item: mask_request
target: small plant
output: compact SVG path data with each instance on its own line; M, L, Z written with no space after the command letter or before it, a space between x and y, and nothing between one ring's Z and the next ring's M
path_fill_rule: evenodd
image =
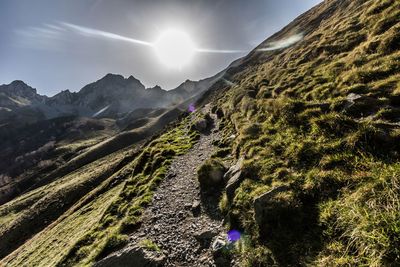
M99 256L101 256L109 254L110 252L120 248L124 246L128 243L128 236L115 233L114 233L109 236Z
M161 252L161 250L156 243L155 244L152 240L148 239L144 239L142 240L141 240L139 244L140 244L140 246L148 250L157 252Z
M217 159L208 159L198 170L198 180L200 184L201 187L206 190L211 189L212 189L216 186L220 186L223 182L223 176L226 170L225 166Z

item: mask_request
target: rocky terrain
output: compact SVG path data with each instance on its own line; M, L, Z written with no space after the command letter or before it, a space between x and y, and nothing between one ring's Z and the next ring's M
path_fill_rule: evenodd
M119 266L124 262L134 264L136 256L130 258L130 251L136 249L138 244L152 244L159 249L159 254L155 258L158 263L167 266L183 266L187 264L194 266L215 266L212 252L211 243L216 236L226 233L223 227L223 218L218 208L218 197L201 191L197 176L197 168L210 158L216 148L212 143L220 138L214 126L210 126L193 147L185 154L174 159L164 179L160 184L154 194L152 202L143 214L141 227L129 237L129 243L134 248L128 247L122 251L112 254L99 262L96 266Z
M15 81L8 85L0 85L0 136L4 141L0 146L0 203L7 201L34 186L38 179L82 153L93 145L112 137L119 133L146 127L151 128L151 124L161 116L160 121L167 121L161 117L181 104L180 109L184 111L188 108L185 102L195 98L210 86L221 74L197 82L187 81L181 84L178 88L168 91L162 89L158 86L146 89L143 84L132 76L125 78L120 75L109 74L101 79L84 87L78 92L63 91L52 97L39 95L35 89L20 81Z
M22 81L15 81L7 85L0 85L0 126L9 124L11 119L16 120L21 125L46 119L50 119L65 116L77 116L94 117L121 118L127 113L139 108L157 108L168 107L179 103L205 90L217 79L219 74L213 77L199 81L187 81L183 83L177 88L167 91L158 86L146 89L144 85L138 80L132 76L125 78L121 75L112 74L108 74L99 80L85 86L78 92L63 91L51 97L39 95L35 89L26 84ZM33 114L28 115L28 111ZM17 124L12 123L13 127Z
M170 108L156 110L152 108L128 112L124 118L104 128L121 127L126 130L109 133L110 137L83 148L50 171L36 177L37 183L19 196L0 206L0 264L7 266L129 266L134 262L136 266L400 266L400 197L400 145L400 15L400 3L395 0L325 0L262 43L245 57L233 63L204 91ZM92 100L93 84L83 91ZM98 109L109 103L99 101ZM1 181L10 181L6 176Z

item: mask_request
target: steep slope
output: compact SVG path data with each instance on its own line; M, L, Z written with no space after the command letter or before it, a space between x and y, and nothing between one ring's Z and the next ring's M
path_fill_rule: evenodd
M189 265L217 262L222 265L261 266L295 266L300 265L335 266L396 266L400 265L399 198L400 80L400 3L395 0L326 0L297 19L259 46L246 57L233 63L220 80L197 100L198 111L184 116L145 143L119 146L118 142L114 153L107 156L108 149L100 150L104 157L63 173L62 178L40 187L0 207L0 251L3 265L12 266L76 266L100 264L113 255L131 256L131 260L148 260L152 264L160 263L158 256L147 258L149 250L164 255L165 262ZM221 140L213 142L215 153L199 169L198 176L203 193L201 207L219 204L226 230L235 230L228 240L208 242L199 253L215 259L181 259L174 250L174 242L157 235L158 231L169 234L183 244L203 245L202 240L194 241L190 228L151 229L149 218L158 218L151 208L160 204L160 199L168 198L169 192L162 186L169 183L165 180L157 192L157 186L177 166L190 158L191 149L206 140L205 131L212 116ZM182 209L171 206L161 215L161 219L181 220ZM176 203L183 203L186 191L174 183ZM135 238L146 230L153 231L144 237L145 241L138 245ZM207 115L199 107L210 105L213 115ZM25 229L24 236L18 235L17 229ZM221 172L233 166L221 179Z
M186 81L178 88L167 92L158 86L147 89L140 82L132 76L126 79L120 75L109 74L101 79L84 87L80 92L72 93L67 90L52 97L38 95L35 89L18 80L8 85L0 85L0 94L4 99L0 113L0 136L4 141L0 146L0 203L7 201L20 194L56 179L65 174L117 150L124 148L152 135L170 122L178 117L181 112L187 109L186 101L192 101L218 79L221 74L195 82ZM185 85L190 83L190 88Z
M0 145L0 177L4 180L0 180L0 203L7 201L27 190L49 173L60 167L65 165L71 159L83 153L91 147L108 138L114 135L119 131L114 120L108 119L102 119L80 118L69 116L48 120L44 120L21 127L10 126L0 131L0 137L2 141Z
M67 116L79 116L103 118L120 118L136 109L147 108L164 108L178 104L198 93L202 92L208 88L224 73L222 72L211 77L197 81L186 81L176 88L171 90L167 91L158 86L146 89L144 85L137 79L132 76L125 78L121 75L113 74L108 74L97 81L84 86L79 92L71 92L68 90L63 91L51 97L44 96L37 94L36 90L21 81L15 81L7 85L0 85L0 131L2 126L11 125L15 127L17 124L21 126L43 120Z
M46 98L47 97L37 94L37 90L33 88L21 81L15 81L7 85L0 85L0 128L6 127L12 123L14 125L18 124L21 125L38 121L45 118L45 114L44 114L39 110L34 107L45 102ZM17 109L20 111L18 113L12 112Z
M399 107L398 96L400 87L400 3L396 1L369 1L327 0L298 18L282 30L263 43L239 64L228 71L233 86L224 89L215 84L214 89L220 92L208 99L221 98L215 102L215 109L224 114L224 124L238 135L229 147L237 158L244 157L241 175L227 195L223 197L221 205L231 228L239 230L252 240L236 251L242 254L243 264L250 266L264 265L271 261L284 266L301 264L345 266L396 266L400 264L398 223L400 207L398 180L399 174ZM291 47L274 51L262 51L299 33L303 33L303 39Z
M47 97L37 94L37 90L33 88L21 81L14 81L8 85L0 85L0 94L1 98L0 101L0 106L2 107L11 109L17 107L21 107L38 104L43 103Z

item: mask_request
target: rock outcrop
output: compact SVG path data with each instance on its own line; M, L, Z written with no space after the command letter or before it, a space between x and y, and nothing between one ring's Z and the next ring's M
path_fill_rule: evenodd
M242 167L244 158L242 156L234 165L230 167L230 168L224 175L224 181L227 183L225 188L227 196L229 201L232 201L234 197L235 190L239 187L244 178L244 172L242 171Z
M149 251L141 247L137 246L128 247L109 256L96 263L94 266L97 267L121 267L132 266L153 267L159 267L163 266L166 258L163 254L152 251Z
M255 219L258 225L262 226L264 223L264 219L268 217L269 216L268 211L270 208L269 204L270 204L271 199L278 194L287 191L291 188L287 185L281 185L270 190L261 195L254 200Z

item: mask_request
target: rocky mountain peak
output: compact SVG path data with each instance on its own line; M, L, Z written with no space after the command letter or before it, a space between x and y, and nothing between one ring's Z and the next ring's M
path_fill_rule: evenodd
M0 87L0 91L10 94L14 94L18 96L32 96L37 95L37 90L31 87L22 81L20 80L16 80L7 85L1 85Z
M129 82L133 82L140 83L141 84L140 80L136 79L134 76L130 75L127 79Z
M106 74L103 78L99 79L101 80L113 81L118 80L124 80L124 77L122 75L118 74L115 74L110 73Z
M58 104L70 104L74 101L74 97L76 94L67 89L68 90L64 90L59 93L55 95L51 98L51 101Z
M148 89L148 90L157 91L164 91L164 89L163 89L158 85L157 85L153 87Z

